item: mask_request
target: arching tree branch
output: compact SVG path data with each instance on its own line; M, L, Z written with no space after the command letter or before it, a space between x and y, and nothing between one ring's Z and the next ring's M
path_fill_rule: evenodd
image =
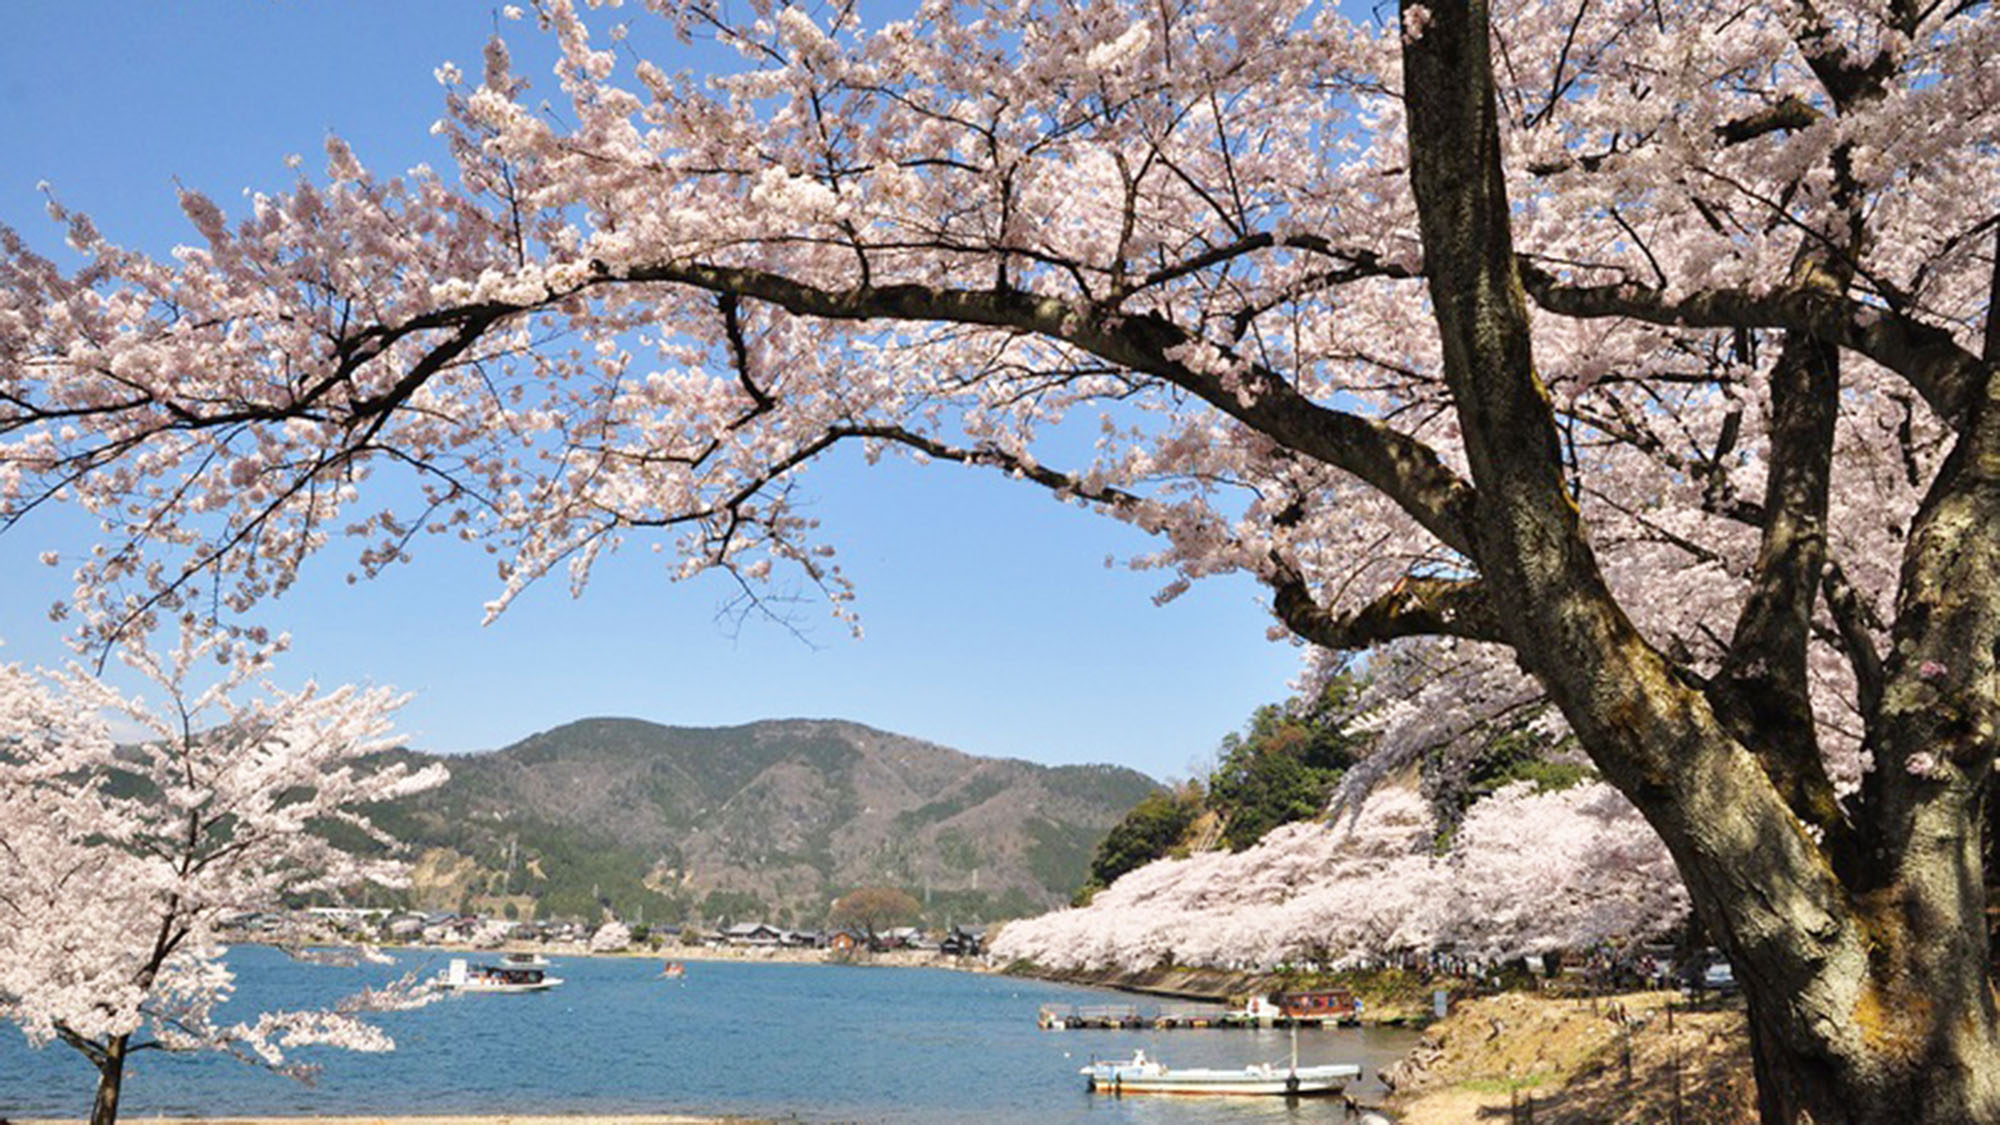
M1904 377L1948 426L1961 428L1966 411L1990 364L1958 343L1948 330L1884 309L1810 287L1783 288L1764 294L1742 289L1715 289L1676 298L1652 287L1630 283L1595 285L1568 285L1541 266L1523 262L1521 276L1526 290L1543 310L1579 318L1623 317L1658 325L1724 328L1781 328L1807 333L1818 339L1859 353Z

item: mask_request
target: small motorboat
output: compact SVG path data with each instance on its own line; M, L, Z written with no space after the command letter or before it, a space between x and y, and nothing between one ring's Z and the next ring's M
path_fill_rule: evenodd
M563 983L561 978L549 976L543 969L494 965L471 966L465 959L455 958L450 961L446 972L437 982L438 987L459 992L506 993L522 993L548 990Z
M1147 1057L1142 1049L1128 1059L1094 1062L1080 1069L1092 1091L1113 1094L1160 1094L1306 1096L1334 1094L1361 1076L1360 1066L1340 1064L1303 1067L1264 1063L1238 1068L1173 1068Z
M539 953L531 951L505 952L501 958L501 967L511 969L546 969L551 967L551 962Z
M687 970L684 963L677 961L669 961L664 966L659 976L663 979L683 979Z

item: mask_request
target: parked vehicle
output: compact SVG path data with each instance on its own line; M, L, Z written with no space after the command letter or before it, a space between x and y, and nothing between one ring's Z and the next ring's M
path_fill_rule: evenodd
M1732 963L1724 959L1711 962L1703 969L1701 977L1701 986L1704 990L1718 992L1733 992L1737 990L1738 984L1734 976Z

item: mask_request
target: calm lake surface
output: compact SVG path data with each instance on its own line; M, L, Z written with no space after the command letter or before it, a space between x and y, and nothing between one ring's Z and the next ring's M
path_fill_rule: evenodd
M322 1050L303 1055L326 1068L311 1088L222 1056L139 1054L128 1071L122 1115L136 1121L149 1114L670 1113L755 1115L813 1122L1090 1122L1331 1121L1342 1117L1339 1100L1108 1097L1086 1093L1077 1069L1094 1057L1124 1056L1139 1047L1174 1066L1231 1065L1288 1059L1288 1033L1272 1030L1040 1031L1034 1017L1043 1003L1129 1003L1138 998L1105 991L942 970L690 961L683 981L659 980L657 959L562 957L553 970L566 984L540 994L452 996L422 1009L370 1016L396 1038L399 1049L384 1056ZM444 956L399 951L397 966L332 967L295 962L276 950L244 945L230 956L238 975L237 1020L273 1008L319 1005L417 966L443 970ZM96 1072L75 1051L61 1045L30 1051L16 1028L0 1026L0 1116L83 1116L87 1113ZM1364 1067L1363 1101L1381 1096L1374 1073L1406 1052L1416 1034L1396 1029L1328 1029L1298 1033L1299 1064L1356 1063Z

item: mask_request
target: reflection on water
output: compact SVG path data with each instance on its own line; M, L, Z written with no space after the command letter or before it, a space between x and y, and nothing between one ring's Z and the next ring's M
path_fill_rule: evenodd
M1340 1120L1340 1099L1286 1103L1283 1099L1115 1097L1087 1093L1077 1070L1093 1057L1125 1056L1138 1047L1174 1066L1232 1066L1289 1059L1288 1033L1274 1030L1040 1031L1034 1020L1039 1006L1129 999L1082 988L937 970L694 962L682 981L658 980L659 962L642 958L561 958L555 972L568 982L548 994L456 996L422 1009L372 1017L398 1040L398 1051L382 1057L323 1050L310 1056L326 1070L310 1089L221 1057L136 1055L126 1086L125 1114L514 1113L670 1112L788 1117L811 1121L949 1122L1032 1121L1150 1122ZM402 952L399 965L340 968L297 963L270 949L244 946L233 956L245 1009L315 1005L441 958ZM17 1116L85 1115L95 1072L68 1047L29 1051L14 1030L0 1030L0 1113ZM1374 1073L1409 1049L1415 1034L1393 1029L1328 1029L1298 1033L1299 1064L1359 1063L1366 1072L1363 1101L1380 1096Z

